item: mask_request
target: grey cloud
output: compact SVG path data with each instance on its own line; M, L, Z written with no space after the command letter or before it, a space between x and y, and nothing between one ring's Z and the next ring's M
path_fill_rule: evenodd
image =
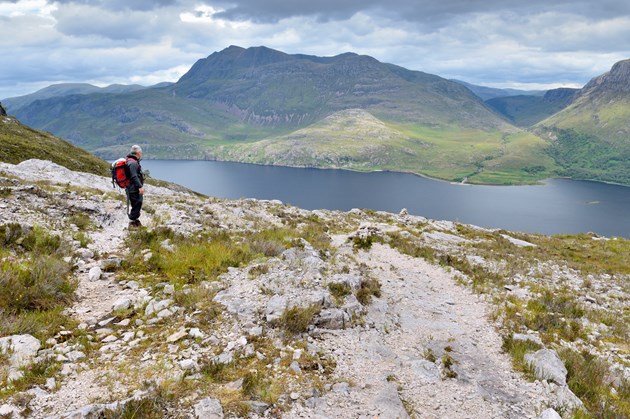
M143 11L152 10L174 5L178 3L178 0L54 0L49 3L68 4L78 4L99 7L108 10L134 10Z
M115 41L135 41L159 38L170 29L171 20L168 16L158 15L145 11L137 11L108 10L91 6L76 4L68 4L52 13L56 20L56 29L65 35L76 37L96 36Z
M313 16L322 21L333 20L343 20L359 12L368 12L377 11L392 18L433 24L473 13L497 13L508 11L525 14L534 14L557 11L593 17L611 17L630 12L630 2L623 0L602 0L595 2L588 0L531 0L527 1L519 0L392 0L323 0L317 1L277 0L239 0L229 1L217 0L210 3L224 6L226 10L219 15L223 18L237 20L250 20L260 22L276 22L280 19L299 16Z

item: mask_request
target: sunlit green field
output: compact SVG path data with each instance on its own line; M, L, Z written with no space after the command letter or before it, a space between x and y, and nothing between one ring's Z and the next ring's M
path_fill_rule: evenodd
M384 170L410 172L447 180L475 183L508 184L531 183L552 176L555 165L552 159L545 154L545 141L534 135L517 129L507 134L497 130L465 129L454 127L430 127L389 123L381 121L366 112L355 110L336 114L318 123L287 135L279 136L253 143L231 145L217 148L213 151L218 158L251 163L304 167L339 168L361 171Z

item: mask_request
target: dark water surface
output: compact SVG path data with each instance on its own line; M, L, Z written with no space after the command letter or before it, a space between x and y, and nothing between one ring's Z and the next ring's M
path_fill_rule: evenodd
M456 221L486 227L549 234L593 232L606 236L619 236L630 238L630 188L594 182L557 179L547 181L544 185L524 186L469 186L428 179L410 174L387 172L362 173L340 170L305 169L208 161L145 160L142 164L144 169L150 171L151 177L171 181L207 195L226 198L243 198L276 199L306 209L329 209L348 210L354 208L366 208L397 213L403 208L407 208L410 214L419 215L432 219Z

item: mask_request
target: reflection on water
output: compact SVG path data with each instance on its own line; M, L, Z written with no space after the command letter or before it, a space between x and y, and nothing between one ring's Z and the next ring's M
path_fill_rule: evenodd
M276 199L305 209L340 209L365 208L395 212L405 208L412 214L434 219L452 220L486 227L548 234L594 232L601 235L630 237L630 188L594 182L559 179L549 180L543 185L521 186L470 186L428 179L409 174L386 172L361 173L339 170L304 169L207 161L181 161L145 160L142 166L150 171L152 177L178 183L206 195L228 198L241 198Z

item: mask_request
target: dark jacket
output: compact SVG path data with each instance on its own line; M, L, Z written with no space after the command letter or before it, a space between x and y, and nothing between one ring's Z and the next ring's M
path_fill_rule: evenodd
M127 189L129 193L137 193L144 183L144 175L137 156L130 154L127 157L127 165L129 169L129 175L130 183Z

